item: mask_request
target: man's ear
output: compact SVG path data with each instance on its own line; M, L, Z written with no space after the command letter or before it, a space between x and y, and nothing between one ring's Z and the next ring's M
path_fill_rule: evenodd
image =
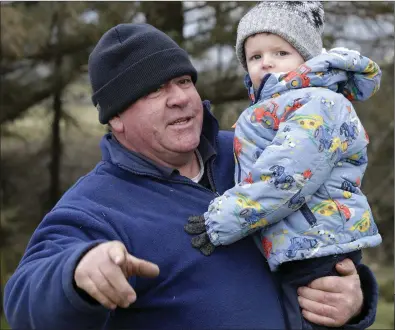
M124 131L124 127L123 123L118 115L109 120L109 124L110 124L113 131L117 133L123 133Z

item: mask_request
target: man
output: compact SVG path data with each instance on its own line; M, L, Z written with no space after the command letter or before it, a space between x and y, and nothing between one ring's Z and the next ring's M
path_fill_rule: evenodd
M189 215L203 212L215 195L231 187L234 167L232 146L233 134L229 132L218 132L218 124L210 113L208 102L202 103L195 86L197 74L185 51L165 34L149 25L123 24L109 30L101 39L89 58L89 73L94 94L92 99L99 112L100 123L111 125L112 133L105 135L101 142L103 158L89 174L82 178L66 193L35 231L18 268L7 284L5 291L5 314L12 328L62 329L66 328L201 329L237 328L248 329L282 329L284 322L276 281L250 237L222 249L208 259L190 246L190 237L183 228ZM377 300L377 285L369 269L363 265L358 266L359 277L353 264L346 261L337 268L344 277L319 279L299 291L303 315L312 322L333 326L346 324L351 328L365 328L373 322ZM360 287L361 277L364 299Z

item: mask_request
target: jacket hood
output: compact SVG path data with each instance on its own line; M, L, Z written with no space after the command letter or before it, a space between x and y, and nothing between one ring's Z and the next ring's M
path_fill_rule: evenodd
M381 71L377 63L366 57L362 56L359 52L342 48L334 48L328 52L324 51L319 55L311 59L299 66L296 70L285 73L269 73L264 76L258 90L254 90L249 74L247 74L244 81L249 93L249 97L253 103L270 98L275 97L290 90L311 87L323 87L342 94L350 101L362 101L366 100L375 94L380 87Z

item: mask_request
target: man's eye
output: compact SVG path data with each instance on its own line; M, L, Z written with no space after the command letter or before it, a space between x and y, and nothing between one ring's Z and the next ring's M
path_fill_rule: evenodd
M190 78L182 78L184 79L180 79L178 82L178 84L182 86L183 87L189 87L192 83L192 79Z
M164 89L164 85L162 85L157 88L157 89L146 96L148 98L154 98L159 96L163 90Z
M187 84L192 83L192 80L188 78L184 78L186 79L183 79L179 82L182 84Z
M164 85L160 85L156 90L151 93L151 94L155 94L155 95L160 93L164 88Z

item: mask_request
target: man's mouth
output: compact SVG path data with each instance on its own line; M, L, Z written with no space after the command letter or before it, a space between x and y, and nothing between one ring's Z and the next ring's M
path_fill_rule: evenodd
M182 117L184 118L180 118L170 123L169 125L182 125L187 123L193 118L191 117Z

